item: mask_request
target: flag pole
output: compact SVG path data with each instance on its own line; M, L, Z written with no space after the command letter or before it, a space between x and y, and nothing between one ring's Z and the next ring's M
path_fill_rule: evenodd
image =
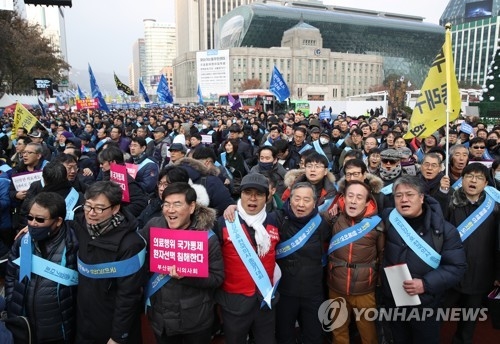
M445 49L444 54L446 59L445 63L446 77L446 86L447 84L446 93L447 100L446 109L446 128L445 137L446 155L447 159L445 165L445 175L448 176L449 174L449 137L449 127L451 107L452 106L451 97L451 68L453 68L452 64L451 33L451 23L447 23L445 26L446 30L445 37Z

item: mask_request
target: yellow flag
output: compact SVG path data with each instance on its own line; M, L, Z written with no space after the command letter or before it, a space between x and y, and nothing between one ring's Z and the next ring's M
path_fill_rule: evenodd
M25 128L29 132L32 128L39 120L34 116L19 102L17 102L15 110L13 129L12 133L14 139L18 128Z
M432 64L427 77L421 90L421 94L418 98L410 121L408 131L403 138L407 139L418 137L425 138L431 136L433 133L446 124L446 112L448 109L449 115L449 121L455 120L460 115L461 100L454 68L451 44L451 33L447 27L444 45Z

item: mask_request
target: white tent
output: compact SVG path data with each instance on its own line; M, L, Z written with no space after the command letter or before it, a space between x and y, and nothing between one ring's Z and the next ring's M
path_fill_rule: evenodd
M8 93L4 94L2 98L0 98L0 108L3 108L8 106L19 101L20 103L29 105L33 106L37 106L39 105L37 96L22 95L14 94L6 94ZM43 105L47 104L44 99L40 99Z

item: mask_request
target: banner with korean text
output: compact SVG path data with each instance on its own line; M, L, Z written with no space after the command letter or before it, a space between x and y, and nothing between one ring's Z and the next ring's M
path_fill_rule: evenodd
M29 133L33 127L39 120L33 115L19 102L17 102L15 110L14 119L14 123L12 133L12 138L15 138L16 133L18 128L25 128Z
M459 117L461 106L461 100L455 73L451 45L451 37L447 33L445 37L445 42L439 53L434 60L421 90L421 94L418 98L410 120L408 131L404 136L405 139L410 139L414 137L420 137L425 138L431 136L433 133L446 124L447 101L450 101L449 116L449 120L452 121ZM450 75L445 74L448 69L450 71Z
M98 109L99 107L99 103L98 98L96 98L90 99L87 98L83 99L78 99L76 100L76 104L77 110L88 109Z
M169 267L175 265L177 273L181 276L190 277L208 277L208 231L178 230L152 227L150 230L150 271L165 274L169 274Z
M128 183L127 170L126 166L115 164L117 163L111 163L110 166L110 180L118 184L119 184L122 189L122 201L125 202L130 202L130 199Z

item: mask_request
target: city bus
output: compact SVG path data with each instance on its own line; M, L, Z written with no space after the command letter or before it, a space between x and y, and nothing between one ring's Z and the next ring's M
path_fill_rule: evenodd
M288 106L287 102L278 102L274 94L273 94L267 90L259 89L244 90L243 92L231 93L231 96L236 100L240 99L242 106L239 108L246 111L265 112L271 111L274 113L283 113L288 110ZM219 96L219 106L229 109L230 105L228 99L228 94L223 94Z
M296 113L300 111L305 117L309 117L310 111L310 106L309 101L305 100L291 100L290 103L289 110L293 110Z

